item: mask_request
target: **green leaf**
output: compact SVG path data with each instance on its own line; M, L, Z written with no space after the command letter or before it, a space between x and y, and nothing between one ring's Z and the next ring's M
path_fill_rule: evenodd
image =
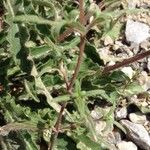
M24 80L24 82L25 88L30 97L32 98L37 102L39 102L39 100L36 94L36 90L35 92L36 89L32 87L34 86L29 82L26 80Z
M57 40L58 36L59 38L60 32L63 26L64 27L67 23L67 22L63 20L64 21L56 22L54 23L51 29L51 33L53 38L56 40Z
M42 45L42 46L30 48L31 56L36 59L40 58L44 56L48 55L49 52L52 51L50 47L45 45Z
M31 0L33 4L34 4L47 7L51 9L55 16L57 15L56 9L53 2L44 0L43 1L39 0Z
M100 64L98 65L102 65L102 60L101 60L99 55L97 51L96 52L96 48L92 45L88 43L85 47L85 53L89 59L90 58L94 63Z
M103 35L103 39L104 38L107 36L108 36L113 40L115 40L119 38L120 33L122 26L121 22L120 24L119 22L118 20L116 24L115 22L113 26L113 22L111 26L110 24L110 26L107 30L106 28L105 31Z
M20 41L19 37L17 37L17 33L19 32L19 29L17 25L15 24L10 24L9 33L8 31L7 39L10 45L9 50L10 48L10 54L11 52L13 59L14 57L14 61L16 62L17 65L17 55L21 48Z
M20 123L14 122L15 123L10 123L5 125L1 127L0 128L1 132L0 130L0 135L4 135L2 136L7 135L8 135L10 131L14 131L25 130L36 131L38 129L35 124L28 122L24 122Z
M77 95L76 96L74 100L78 110L82 118L83 116L83 119L86 115L86 110L87 108L85 99L85 95L82 95L81 91L80 82L77 80L76 79L75 86L75 91Z
M46 96L46 100L48 104L58 112L60 111L60 105L53 101L53 99L50 93L47 88L44 84L41 78L38 74L37 69L33 60L32 56L29 56L30 61L34 64L32 66L31 75L34 77L35 81L35 86L39 93L41 93L45 95Z
M16 67L8 68L7 73L8 77L9 77L20 71L20 70L19 66L14 66Z
M97 89L99 90L94 90L88 91L86 92L86 96L98 96L98 95L103 98L109 102L113 102L114 98L113 99L108 95L107 95L106 91L102 89Z
M142 113L146 114L150 113L150 108L145 106L137 106L141 111Z
M26 148L29 150L38 150L39 149L39 145L36 144L36 139L33 139L33 133L31 136L31 133L27 132L23 132L23 130L20 134L19 132L19 135L21 139L24 143Z
M120 82L125 82L130 81L130 79L124 72L120 71L115 71L109 76L112 81L113 83L113 81Z
M101 150L101 148L100 144L96 143L93 141L88 137L82 134L83 135L77 136L77 138L80 142L77 144L77 148L79 148L81 150Z
M80 38L78 37L73 38L73 39L68 42L65 42L61 44L62 43L56 44L55 44L47 37L46 36L45 41L48 45L48 46L57 52L58 55L59 53L59 57L61 55L60 52L64 52L63 51L75 48L79 43L80 42Z
M138 94L144 92L144 90L141 85L138 84L140 83L134 82L130 84L125 88L123 95L129 96L130 95Z
M65 42L62 44L56 45L60 47L57 48L64 50L72 49L76 47L79 43L80 41L80 37L76 37L74 38L70 41L69 42Z
M53 25L54 22L47 19L45 19L41 17L34 15L18 15L14 17L13 20L14 22L18 22L29 23L42 24Z

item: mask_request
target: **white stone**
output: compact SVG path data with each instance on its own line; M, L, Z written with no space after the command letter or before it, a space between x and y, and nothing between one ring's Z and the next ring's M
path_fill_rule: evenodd
M143 89L146 91L149 89L150 89L150 76L148 76L148 74L144 71L142 71L138 79L139 82Z
M138 44L138 45L142 42L146 40L146 39L150 37L149 30L150 32L150 30L149 26L143 23L135 21L128 19L130 20L127 20L125 33L126 37L126 40L132 43Z
M120 48L120 46L116 44L113 45L113 50L116 50Z
M104 121L98 121L95 126L96 133L100 134L101 136L102 134L103 129L104 130L106 126L106 122Z
M98 49L98 52L101 58L103 59L104 63L105 64L111 60L110 55L109 47L105 47Z
M105 46L110 45L112 45L114 43L111 37L110 36L106 36L104 39L104 44Z
M115 65L115 62L114 61L111 61L107 64L108 66Z
M129 115L129 119L134 123L144 124L147 120L146 117L147 116L140 113L130 113Z
M150 72L150 58L148 58L148 60L147 67Z
M96 110L92 110L90 116L91 114L91 117L95 120L97 120L103 117L103 115L100 111Z
M124 67L120 70L123 72L131 79L132 79L132 78L135 73L131 67Z
M125 107L120 108L122 109L117 109L115 115L116 113L116 117L118 120L123 119L127 117L127 108Z
M118 143L117 146L119 150L137 150L137 146L132 142L131 142L122 141Z
M134 9L138 3L138 1L136 0L127 0L129 10L130 9Z

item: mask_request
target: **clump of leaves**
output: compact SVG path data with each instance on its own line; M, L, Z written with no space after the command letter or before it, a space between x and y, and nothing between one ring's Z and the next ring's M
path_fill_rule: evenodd
M1 140L1 149L21 149L36 150L45 147L51 149L78 149L90 149L99 150L102 146L106 148L112 148L112 145L103 137L95 132L95 128L90 113L89 103L94 103L95 99L99 101L106 101L112 106L112 110L107 115L106 120L110 120L112 114L119 99L129 94L134 94L142 91L139 86L136 91L132 85L136 84L122 72L118 71L105 75L105 71L111 71L110 67L103 70L103 61L98 54L97 49L100 45L96 45L104 36L109 35L114 39L118 38L120 31L122 25L118 22L119 18L129 12L134 11L122 9L121 2L114 0L106 0L98 5L87 0L83 1L61 0L63 1L47 0L4 0L0 3L5 10L2 15L3 19L3 30L0 32L1 36L0 43L1 47L0 52L0 81L1 103L0 101L2 123L3 127L0 128ZM88 36L93 29L96 34L93 41ZM113 125L114 120L107 122Z

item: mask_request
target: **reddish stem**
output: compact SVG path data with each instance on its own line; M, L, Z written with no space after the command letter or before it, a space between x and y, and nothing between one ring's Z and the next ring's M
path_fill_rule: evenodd
M81 35L79 49L80 50L78 59L75 69L73 76L71 79L69 86L67 87L67 91L70 95L72 93L72 89L74 82L76 79L78 75L80 68L80 64L81 66L84 51L85 45L85 36ZM58 136L61 123L63 115L63 113L66 107L67 103L66 101L62 106L60 112L58 116L57 121L55 125L55 127L54 125L56 131L53 130L52 133L48 148L48 150L52 150L54 146L56 140ZM80 23L84 25L85 21L85 19L83 18L85 18L83 6L83 0L79 0L79 5L80 15L79 19L80 17ZM63 37L62 35L62 39L64 39Z
M150 55L150 50L145 52L144 52L136 55L128 59L126 59L121 62L117 63L114 65L109 66L104 68L103 72L101 73L105 74L109 73L109 72L119 68L130 64L134 62L144 58Z

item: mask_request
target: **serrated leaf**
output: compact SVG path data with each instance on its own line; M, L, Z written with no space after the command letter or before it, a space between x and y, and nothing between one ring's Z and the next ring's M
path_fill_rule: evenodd
M34 63L32 56L29 56L28 60L29 58L31 60L33 64L31 72L31 75L34 77L35 81L35 86L38 91L46 96L47 103L58 112L60 111L60 105L54 102L52 97L48 90L42 81L41 77L39 76L38 75L37 69Z

